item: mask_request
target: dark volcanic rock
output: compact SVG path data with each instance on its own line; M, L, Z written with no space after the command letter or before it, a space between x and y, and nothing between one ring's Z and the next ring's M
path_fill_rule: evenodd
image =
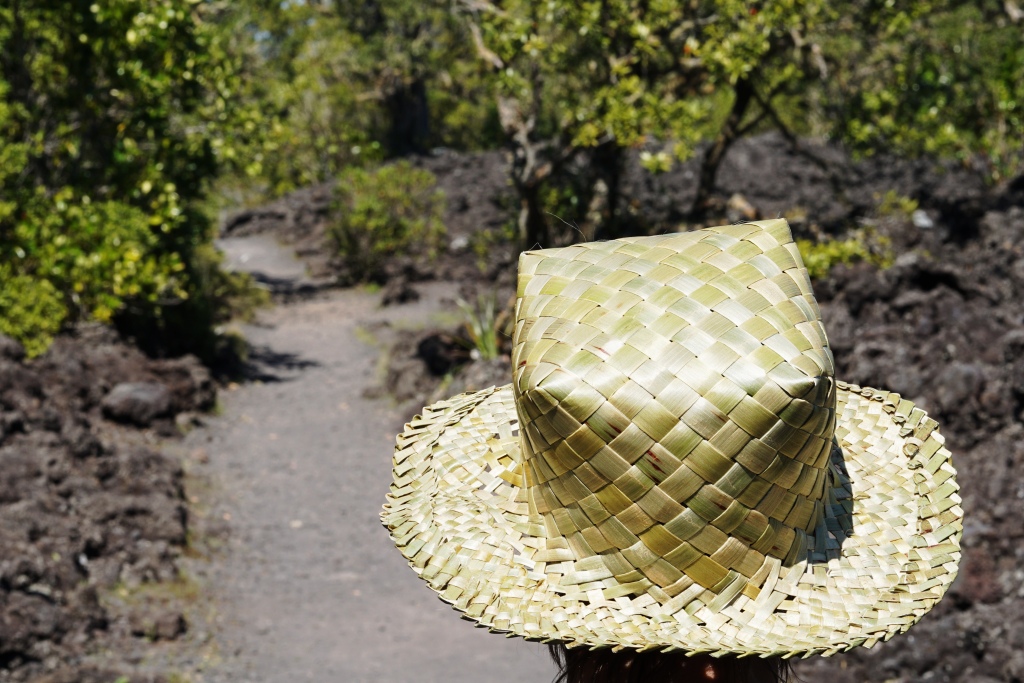
M5 335L0 334L0 358L15 361L21 361L25 356L25 349L19 342Z
M412 302L419 300L420 296L419 292L415 288L406 278L390 278L382 290L381 306L387 306Z
M187 624L185 618L179 611L156 605L150 605L133 612L129 617L129 626L133 635L154 640L172 640L185 633L187 629Z
M216 387L209 370L195 356L185 356L180 358L160 360L152 363L151 370L161 383L168 388L173 396L173 412L204 411L212 409L216 402Z
M421 338L417 345L417 354L434 376L443 376L469 361L470 357L470 351L454 337L444 333L431 333Z
M510 383L512 376L511 362L507 355L489 360L477 360L467 365L457 373L449 384L438 387L430 396L426 403L432 403L446 399L458 394L478 391L495 386L503 386Z
M117 421L129 423L144 427L150 425L156 418L169 416L172 409L173 399L170 391L164 384L151 382L118 383L104 399L101 404L104 416Z
M122 673L79 668L71 663L101 642L112 653L120 647L111 631L112 615L97 596L119 584L126 587L174 579L188 529L181 463L137 444L128 431L103 423L103 412L140 424L212 404L215 394L207 372L195 359L151 360L104 328L83 328L73 335L60 338L46 354L28 363L0 356L0 681L115 681ZM182 633L182 625L166 616L145 637L174 638ZM150 680L126 675L127 680Z
M882 155L856 161L839 146L805 140L796 148L781 135L771 133L736 141L723 161L713 193L713 204L722 208L721 214L708 220L726 222L728 199L742 197L742 216L787 217L802 236L823 232L840 232L870 215L888 193L918 201L934 227L925 231L911 224L892 238L899 247L919 240L924 233L961 243L976 238L986 209L1009 207L1023 192L1024 182L1011 183L1002 197L994 198L980 174L963 165L931 159L903 159ZM443 217L449 245L432 264L408 255L395 257L413 281L438 278L493 286L505 279L514 284L516 249L504 236L505 229L515 222L519 203L509 182L509 157L500 150L464 154L441 149L432 154L409 159L412 163L433 173L447 200ZM328 229L333 198L333 182L296 191L263 207L240 211L225 217L221 233L228 237L267 232L295 247L296 253L306 261L312 277L335 277L343 283L347 277ZM684 228L697 189L702 151L665 173L653 174L641 167L639 150L626 151L618 177L621 194L618 203L619 228L631 234L667 232ZM554 226L548 247L578 240L580 234L550 218ZM582 195L574 213L558 216L566 223L587 226L588 198ZM591 171L581 166L575 171L581 178ZM392 269L385 278L400 277L399 269ZM597 234L599 240L620 235Z

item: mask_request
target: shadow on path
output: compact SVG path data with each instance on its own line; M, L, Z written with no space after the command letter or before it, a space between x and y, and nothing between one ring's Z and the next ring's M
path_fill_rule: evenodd
M241 379L245 381L255 381L269 383L290 381L297 378L284 376L282 372L296 372L321 367L319 362L305 358L296 353L288 352L277 352L267 345L250 347L248 358L241 371Z
M333 287L333 283L328 281L317 281L299 278L276 277L259 272L249 273L257 283L268 291L276 302L289 303L318 295Z

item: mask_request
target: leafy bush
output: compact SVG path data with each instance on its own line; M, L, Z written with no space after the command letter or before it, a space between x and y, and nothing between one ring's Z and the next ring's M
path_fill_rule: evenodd
M155 305L162 298L184 298L188 295L182 288L183 263L177 253L161 253L146 215L139 209L114 201L95 203L65 187L52 198L40 195L22 203L20 216L9 222L9 233L0 248L0 263L8 274L0 288L0 316L4 321L4 332L23 342L31 355L41 353L65 320L89 319L108 322L129 303ZM27 302L36 296L40 299L34 306Z
M953 155L965 160L982 157L994 182L1012 177L1024 169L1024 45L1015 6L994 0L966 3L949 0L925 0L913 3L879 3L868 0L846 0L832 7L837 19L830 31L820 36L821 49L831 77L822 80L827 128L854 149L864 152L882 150L916 154Z
M474 256L478 270L484 275L496 263L504 263L503 254L513 254L512 250L517 240L517 226L513 220L509 220L499 227L492 229L475 231L469 235L469 250ZM508 214L512 211L510 207L505 207Z
M446 232L442 219L444 208L444 194L435 188L436 179L430 172L412 167L407 161L371 170L352 168L343 173L337 184L337 195L333 208L334 220L329 230L350 278L356 282L379 281L385 277L385 267L388 260L403 255L434 257Z
M14 227L14 251L22 273L49 280L66 298L65 305L74 317L109 322L128 299L153 301L162 296L184 296L179 281L184 266L178 254L158 254L158 237L151 230L146 215L139 209L117 202L92 203L88 197L77 197L67 188L57 193L54 201L43 200L33 205Z
M890 217L911 220L913 213L919 208L919 203L915 200L909 197L903 196L894 190L889 190L881 198L875 197L880 201L876 210L878 216L883 218Z
M209 181L216 176L243 130L239 115L247 107L226 105L238 82L237 63L225 50L226 39L208 20L217 8L190 0L112 0L102 3L56 3L30 0L0 4L0 271L0 316L4 331L24 342L32 354L39 354L64 323L87 319L113 323L137 336L150 351L173 354L189 351L208 356L214 342L213 326L228 304L199 279L203 269L200 248L212 239L209 220L197 209Z
M260 181L268 195L276 196L310 184L330 181L347 167L372 165L384 159L441 146L469 149L499 146L502 138L496 108L490 97L492 82L478 58L469 31L450 0L392 0L360 3L268 2L264 0L235 0L218 4L224 8L218 22L247 74L230 100L254 105L262 114L234 144L240 169L250 178Z
M892 262L889 240L868 230L859 230L846 239L833 239L816 242L809 240L797 240L797 244L811 279L820 279L827 276L832 267L838 264L848 264L858 261L865 261L880 267L888 267Z
M181 276L187 288L174 297L127 301L125 307L115 314L113 322L121 333L135 340L142 349L151 354L172 356L188 353L197 354L203 361L218 367L233 364L236 342L220 329L220 324L232 319L250 317L257 307L269 304L269 293L258 288L249 274L229 272L222 269L223 256L212 244L204 243L195 247L190 253Z
M0 263L0 332L20 341L30 357L42 354L59 330L66 314L61 295L48 280L13 274L8 266Z

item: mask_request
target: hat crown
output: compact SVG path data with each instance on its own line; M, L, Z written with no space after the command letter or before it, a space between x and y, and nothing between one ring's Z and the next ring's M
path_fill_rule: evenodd
M807 534L821 523L835 423L836 390L832 357L805 269L784 219L667 235L601 242L524 253L521 257L513 354L515 399L520 421L522 466L531 514L544 523L548 561L573 561L578 569L564 580L593 580L615 576L629 594L652 590L679 591L695 582L719 594L761 570L767 555L788 563L804 555Z

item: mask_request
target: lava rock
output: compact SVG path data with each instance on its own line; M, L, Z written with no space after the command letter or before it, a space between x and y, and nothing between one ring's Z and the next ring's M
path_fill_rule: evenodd
M216 402L216 388L209 370L195 357L190 355L179 358L157 361L152 368L160 383L166 385L174 398L174 412L196 411L201 412L211 410Z
M936 378L934 400L941 409L951 412L979 394L984 383L984 373L980 364L972 364L956 362L947 366Z
M129 625L133 635L154 640L173 640L186 632L187 624L183 615L178 610L170 610L157 605L148 605L137 610L129 616Z
M443 376L469 361L470 354L466 347L450 335L442 333L432 333L422 338L417 345L417 355L426 365L430 372L436 376Z
M165 384L153 382L128 382L119 384L110 391L101 403L103 414L110 419L143 427L151 425L157 418L170 416L173 408L173 395Z
M983 549L977 549L973 552L965 553L957 587L957 594L969 604L977 602L989 604L999 602L1003 596L996 569L995 560Z
M25 355L25 349L20 343L8 336L0 334L0 358L16 361L20 361L24 359Z
M382 291L382 306L387 306L414 302L420 300L420 292L405 278L396 278L388 280Z

